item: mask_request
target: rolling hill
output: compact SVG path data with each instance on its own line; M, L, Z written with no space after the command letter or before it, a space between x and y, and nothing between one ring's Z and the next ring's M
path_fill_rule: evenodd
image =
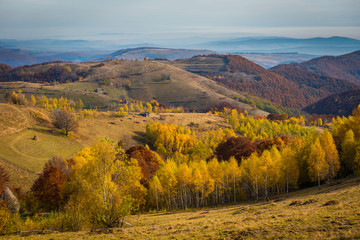
M290 64L288 65L279 65L270 69L269 70L280 75L297 84L300 89L304 94L305 97L311 101L309 102L314 102L331 94L358 88L360 86L346 80L339 79L330 77L309 71L294 66L294 64Z
M328 76L333 78L344 79L356 84L360 84L360 50L354 52L339 56L326 56L317 58L301 63L297 63L293 64L293 66L306 70L314 72L319 74Z
M29 65L46 61L54 60L57 58L53 57L48 57L42 56L44 57L32 56L28 55L21 52L17 52L6 50L1 50L0 48L0 62L9 65L13 67L24 65Z
M310 105L303 109L305 111L311 114L321 114L332 115L347 116L351 115L353 110L360 104L360 89L351 90L331 95L315 103Z
M207 76L229 88L237 91L246 92L253 95L267 99L277 104L289 107L297 108L301 108L311 103L312 99L307 99L305 94L302 92L297 84L276 73L269 71L262 67L240 56L234 55L212 55L208 56L198 56L188 59L174 61L170 63L178 67L203 76Z
M46 63L29 66L15 68L0 75L0 82L10 82L14 81L33 82L37 82L38 85L34 84L26 85L23 91L27 94L46 94L54 96L66 96L72 99L82 99L86 107L97 107L102 108L116 104L122 98L130 98L135 100L150 101L155 99L160 103L166 106L182 106L187 109L204 110L214 105L224 102L234 104L246 110L252 114L264 116L267 113L259 110L245 104L236 101L232 98L237 96L244 97L240 94L218 84L212 80L186 71L171 65L158 61L135 61L124 60L120 61L114 61L83 63ZM3 87L0 90L3 94L14 89L13 85L3 83ZM94 93L97 88L101 88L101 93Z

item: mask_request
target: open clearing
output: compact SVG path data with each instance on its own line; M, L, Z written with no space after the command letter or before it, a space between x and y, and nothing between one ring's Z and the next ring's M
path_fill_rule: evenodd
M251 202L222 207L174 212L165 212L135 215L129 217L125 220L133 225L119 229L115 229L73 232L53 232L48 234L32 235L28 238L35 239L352 239L360 237L360 178L348 178L340 184L332 186L328 185L323 185L320 191L315 187L298 191L291 194L289 198L281 198L267 202ZM19 236L6 236L6 239L25 239ZM324 206L328 201L332 201L332 205ZM298 205L288 206L297 201Z

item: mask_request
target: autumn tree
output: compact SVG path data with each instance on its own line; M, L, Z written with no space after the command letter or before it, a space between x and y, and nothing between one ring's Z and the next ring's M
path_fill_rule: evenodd
M309 175L312 181L316 181L317 179L319 190L320 188L320 181L324 179L327 175L329 170L329 166L325 159L326 155L324 151L321 146L320 142L318 138L316 138L315 142L311 146L310 151L310 155L308 160L309 168Z
M45 166L42 172L31 188L31 191L34 196L41 204L41 208L47 211L54 210L58 210L65 202L67 197L63 191L64 187L69 175L69 171L67 165L64 160L59 157L53 157Z
M143 176L141 182L145 187L148 187L151 180L156 173L159 168L159 163L153 152L147 148L143 146L134 146L128 149L125 152L130 160L132 158L137 160L138 164L141 169L142 175Z
M76 131L78 127L78 123L75 119L75 118L74 114L67 110L54 110L52 113L52 117L54 126L60 129L64 130L66 136L68 136L70 131Z
M354 168L357 175L360 176L360 145L358 145L356 149L356 152L354 160Z
M353 173L354 171L354 160L356 152L356 147L357 145L355 139L354 133L351 129L346 132L346 133L341 145L342 155L342 157L344 161L345 169L346 173Z
M149 191L150 201L154 201L155 199L155 203L157 211L159 211L160 207L161 199L161 197L163 193L163 189L160 181L158 177L156 176L155 175L149 185Z
M72 194L68 205L76 205L81 211L87 215L93 226L100 226L111 227L122 226L125 217L135 209L137 209L144 199L145 188L140 184L141 172L136 160L132 159L128 160L127 156L122 149L116 147L116 143L110 141L106 139L101 139L95 145L86 148L81 151L73 158L72 175L71 180L69 183L69 188Z
M281 165L283 169L285 178L285 184L286 194L288 195L290 186L296 187L297 185L298 180L299 176L299 166L296 158L295 157L296 152L292 148L288 147L282 150L281 155L282 164Z
M331 134L328 130L325 130L320 136L319 138L321 146L325 153L325 159L329 167L329 179L331 179L335 178L340 168L340 164L338 152L335 143Z

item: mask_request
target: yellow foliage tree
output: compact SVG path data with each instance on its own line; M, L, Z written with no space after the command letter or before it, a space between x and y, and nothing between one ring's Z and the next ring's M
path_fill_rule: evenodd
M329 179L331 179L335 178L340 168L340 164L338 152L336 148L336 147L335 143L331 134L328 130L325 130L320 136L319 138L321 146L325 153L325 160L326 160L329 167Z
M309 175L311 180L314 181L318 180L318 186L320 189L320 181L324 179L327 175L329 170L329 166L325 158L326 156L324 151L321 146L320 142L318 138L316 138L315 142L311 145L310 150L310 155L308 160L309 170Z
M140 167L137 165L137 161L133 159L128 160L122 149L116 148L116 144L106 139L102 139L92 146L86 148L81 151L73 158L72 175L68 188L72 193L69 203L70 206L75 205L82 210L83 213L89 217L89 221L95 226L102 226L111 227L122 226L125 217L133 210L138 207L139 201L141 202L145 193L145 188L139 183L142 176Z

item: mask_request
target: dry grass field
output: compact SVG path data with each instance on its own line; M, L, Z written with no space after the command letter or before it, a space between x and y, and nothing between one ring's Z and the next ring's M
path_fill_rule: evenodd
M323 184L320 191L315 187L291 193L289 197L281 196L277 199L266 202L247 202L234 205L174 212L162 212L129 216L126 220L132 225L118 229L114 229L74 232L63 232L45 231L45 234L36 234L26 237L17 235L4 237L8 239L360 239L360 178L350 178L342 180L341 184L332 186Z
M156 121L163 123L170 123L185 126L200 132L210 129L216 129L220 127L231 127L227 124L226 124L223 117L204 113L161 113L159 114L151 113L149 117L144 117L137 114L130 114L126 117L120 118L101 115L95 118L87 118L83 119L79 122L80 126L76 137L79 142L84 145L88 145L94 142L99 138L107 137L112 140L117 141L123 138L129 142L128 145L145 144L144 139L146 124Z

